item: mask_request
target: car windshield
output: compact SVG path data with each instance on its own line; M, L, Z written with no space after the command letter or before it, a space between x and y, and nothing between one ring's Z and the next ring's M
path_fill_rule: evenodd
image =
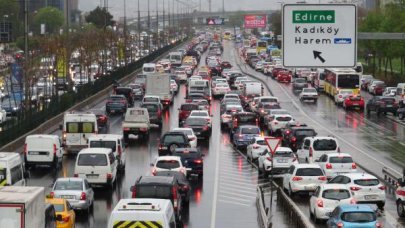
M260 129L258 128L242 128L241 131L242 134L260 134Z
M341 219L346 222L357 223L367 223L371 222L376 221L376 217L375 213L371 212L345 212L341 214Z
M160 160L156 163L156 167L158 168L167 169L172 169L179 168L180 166L179 161L175 160Z
M352 157L344 156L339 156L335 157L330 157L329 159L329 163L353 163L353 161Z
M55 208L55 212L64 212L64 207L65 209L64 204L53 204L54 208Z
M256 144L261 145L267 145L265 141L263 140L258 140L257 139Z
M337 146L336 140L330 139L317 139L319 140L315 140L313 144L313 149L319 151L323 151L334 150L338 147Z
M324 190L322 194L322 197L326 199L337 200L347 199L351 197L350 192L346 189L326 189L328 190Z
M281 122L285 122L293 120L292 119L292 118L288 116L278 116L280 117L276 117L276 120Z
M167 135L165 136L163 141L165 144L172 143L184 143L185 140L183 136L178 134L176 135Z
M354 183L361 186L375 186L379 184L379 180L377 179L357 179L359 180L354 180Z
M203 118L188 118L185 122L186 125L192 125L203 126L207 124L207 120Z
M78 165L81 166L106 166L107 164L107 158L105 154L80 154L78 158Z
M93 140L95 141L90 141L90 146L88 147L93 148L108 148L112 149L113 152L115 152L116 148L116 141L111 141L97 140Z
M296 176L322 176L324 175L321 169L319 168L298 168L296 172Z
M57 181L55 184L54 190L81 190L83 189L83 185L81 181Z

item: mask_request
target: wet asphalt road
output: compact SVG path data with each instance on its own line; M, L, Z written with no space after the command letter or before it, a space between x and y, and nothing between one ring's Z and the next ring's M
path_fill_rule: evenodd
M295 119L310 126L315 128L319 135L332 135L336 137L340 144L341 151L351 154L360 167L359 171L366 170L378 176L382 176L382 167L389 167L399 173L405 165L405 161L398 159L397 155L405 153L405 124L390 116L386 116L377 117L373 112L370 116L358 111L346 111L342 108L335 105L332 98L328 97L324 94L320 96L317 103L309 102L300 102L297 93L293 91L290 84L282 84L263 74L252 69L243 63L236 50L231 54L233 62L241 70L266 81L270 88L272 93L279 98L281 107L289 111ZM385 207L385 211L379 218L385 227L405 227L405 221L398 218L396 211L395 197L392 189L386 189L387 199ZM305 214L309 217L309 196L298 196L293 199ZM365 93L361 94L366 97L366 100L370 99L371 95ZM316 227L325 227L324 223Z
M185 227L258 227L256 207L255 205L257 184L267 180L258 178L257 170L252 167L240 153L234 150L229 142L229 134L220 131L219 106L219 101L212 101L211 110L213 117L213 130L211 138L205 142L199 139L198 145L205 155L204 160L204 179L200 181L191 179L192 191L189 211L183 214ZM76 227L106 227L110 213L121 198L131 198L130 188L135 182L137 178L143 175L151 175L151 169L150 165L158 155L157 151L161 134L173 128L178 126L178 109L184 101L185 93L185 87L183 84L180 91L176 97L173 105L170 110L164 113L163 127L161 131L153 128L148 142L141 142L134 137L126 149L127 158L125 175L117 181L116 187L112 193L102 188L95 188L94 212L90 214L79 213ZM68 177L73 176L75 156L65 156L62 169L56 172L50 172L46 167L31 170L31 178L27 185L45 186L49 192L53 182L59 177ZM100 133L122 133L121 124L123 118L119 116L111 116L109 122L109 128ZM90 108L104 110L105 98ZM60 135L60 131L52 133ZM201 62L205 61L205 54Z

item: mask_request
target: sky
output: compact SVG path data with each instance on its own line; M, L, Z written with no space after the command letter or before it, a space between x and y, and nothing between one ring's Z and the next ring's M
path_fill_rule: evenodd
M225 4L225 11L250 10L261 10L265 9L272 10L280 9L280 2L291 3L297 2L297 0L223 0ZM108 0L109 10L116 20L124 16L124 1L126 1L126 8L127 18L136 17L137 13L137 0ZM92 10L98 6L103 6L104 0L79 0L79 9L84 12ZM212 0L212 11L217 11L222 10L222 0ZM146 14L147 8L147 0L140 0L140 7L144 14ZM202 11L208 11L208 0L201 0ZM196 9L198 10L200 0L181 0L181 1L190 3L194 3L197 7ZM150 0L150 11L155 11L156 7L156 0ZM173 0L158 0L159 4L159 11L163 10L162 9L162 2L165 1L166 5L168 1L172 2ZM306 2L311 3L326 2L330 0L306 0ZM156 14L155 12L152 14Z

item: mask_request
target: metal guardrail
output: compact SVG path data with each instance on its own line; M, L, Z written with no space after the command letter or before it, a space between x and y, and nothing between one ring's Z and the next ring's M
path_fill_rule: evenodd
M266 210L264 199L264 194L262 190L262 187L258 186L257 189L257 193L256 204L258 212L258 221L261 228L268 228L268 217L267 212L270 210Z
M393 188L397 187L398 181L398 179L402 178L401 174L396 171L392 169L387 167L383 167L382 170L382 172L384 176L384 181L388 184ZM404 171L403 176L405 176L405 168Z

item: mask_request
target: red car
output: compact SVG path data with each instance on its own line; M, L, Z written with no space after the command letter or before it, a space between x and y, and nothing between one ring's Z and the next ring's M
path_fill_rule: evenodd
M292 73L289 71L282 70L277 73L277 81L280 82L286 82L290 83L292 78Z
M351 95L346 97L342 105L343 105L343 108L347 110L347 109L351 109L358 108L362 110L364 110L365 105L364 98L358 95Z
M187 119L191 112L191 111L195 110L199 110L199 106L198 104L190 103L183 103L179 109L179 113L178 117L179 121L179 125L183 125L181 124Z
M379 83L375 85L374 89L373 94L377 96L381 96L383 93L386 87L385 83Z
M272 73L272 77L275 79L280 71L286 71L287 69L276 67L274 69L273 67Z

